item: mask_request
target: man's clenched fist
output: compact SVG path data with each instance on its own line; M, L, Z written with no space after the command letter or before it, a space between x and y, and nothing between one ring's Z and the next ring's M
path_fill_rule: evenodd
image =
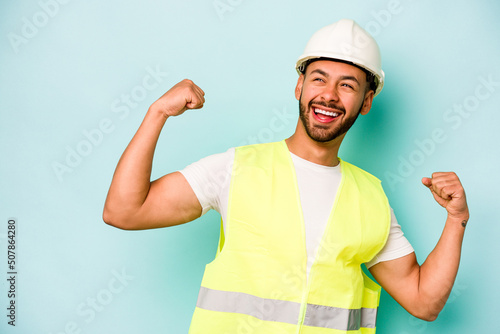
M432 178L422 177L422 183L429 188L435 199L441 206L445 208L450 216L468 221L469 213L464 190L458 176L453 172L437 172L432 174Z
M205 101L204 95L205 95L204 91L190 80L186 79L178 83L169 90L150 106L152 108L159 111L164 114L165 117L176 116L181 114L188 109L198 109L202 108Z

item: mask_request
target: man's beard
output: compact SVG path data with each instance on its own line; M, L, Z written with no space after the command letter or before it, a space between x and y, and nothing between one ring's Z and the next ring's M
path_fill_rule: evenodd
M328 142L333 140L344 134L352 127L360 113L363 105L360 108L356 114L342 120L340 124L332 128L330 124L323 125L319 124L312 125L306 113L306 109L302 102L302 95L299 101L299 115L308 136L313 140L317 142ZM332 103L326 103L322 101L315 101L313 100L308 103L308 110L314 112L311 108L312 104L324 106L325 107L342 111L343 115L342 118L346 117L345 109L343 106Z

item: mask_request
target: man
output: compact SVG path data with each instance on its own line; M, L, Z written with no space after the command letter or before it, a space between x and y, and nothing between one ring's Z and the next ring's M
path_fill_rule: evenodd
M377 281L411 314L425 320L435 320L451 291L458 269L463 235L469 216L464 191L455 173L435 173L421 182L430 189L435 200L449 212L443 233L435 248L420 267L413 250L402 234L378 179L338 158L338 150L347 132L358 116L369 113L374 96L382 89L384 79L378 46L371 36L352 20L342 20L320 30L312 36L297 64L299 76L294 96L299 100L300 117L294 135L282 142L241 147L203 159L182 171L169 174L150 183L152 160L157 139L166 120L187 110L201 108L205 102L203 90L187 79L178 83L151 105L140 127L118 163L105 205L103 217L106 223L124 229L150 229L181 224L195 219L211 208L217 209L224 220L216 259L207 266L190 330L194 333L374 333L380 287L363 274L360 265L365 263ZM222 171L228 178L212 177Z

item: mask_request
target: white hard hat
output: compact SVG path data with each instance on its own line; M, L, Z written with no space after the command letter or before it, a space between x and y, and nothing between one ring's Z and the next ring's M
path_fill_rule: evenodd
M385 75L381 68L381 57L379 48L374 38L353 20L347 19L343 19L339 21L324 27L313 34L306 46L303 54L298 60L296 64L296 69L299 74L304 72L309 60L317 58L322 58L335 59L351 63L371 73L375 76L375 82L377 86L374 96L382 90Z

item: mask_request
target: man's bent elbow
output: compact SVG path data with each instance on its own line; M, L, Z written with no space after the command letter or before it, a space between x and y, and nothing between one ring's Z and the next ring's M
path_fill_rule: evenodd
M103 221L107 224L114 227L124 230L133 230L132 226L127 222L125 218L112 213L109 209L104 208L102 216Z
M422 308L413 310L408 310L409 313L415 317L425 321L431 322L436 320L442 308L438 309L437 308L433 309L432 307L424 307L426 308Z
M432 322L436 320L438 316L439 313L431 313L427 314L411 314L418 318L425 321L430 322Z
M115 217L108 211L109 210L104 209L103 211L102 218L105 223L111 226L115 227L120 228L118 224L117 225Z

